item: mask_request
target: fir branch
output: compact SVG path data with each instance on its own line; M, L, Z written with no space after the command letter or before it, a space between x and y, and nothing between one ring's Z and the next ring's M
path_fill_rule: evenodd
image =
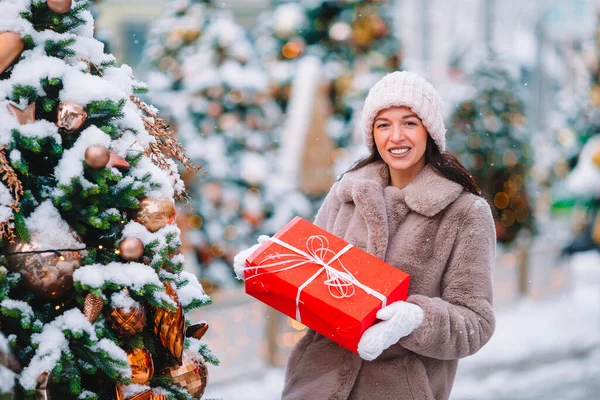
M72 49L68 47L76 42L74 38L70 38L56 42L50 40L46 40L45 45L45 50L47 55L51 57L62 58L70 57L74 57L77 53Z

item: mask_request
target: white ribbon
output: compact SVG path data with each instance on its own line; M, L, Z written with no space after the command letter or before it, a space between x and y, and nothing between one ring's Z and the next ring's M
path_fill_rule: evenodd
M282 268L275 269L253 275L246 279L250 279L268 273L275 273L300 267L309 264L315 264L323 266L299 287L296 296L296 321L302 322L299 308L301 291L324 272L328 275L324 283L328 288L330 295L335 298L349 298L355 294L355 287L359 287L368 294L374 296L382 302L382 307L386 307L386 296L361 283L346 269L339 258L354 246L349 244L337 253L330 249L328 239L321 235L313 235L306 240L306 252L295 247L274 237L268 239L297 254L271 254L257 266L246 267L246 269L255 271L274 267L283 266ZM335 268L330 264L337 261L343 271ZM324 261L327 255L333 255L328 261ZM264 263L272 260L281 260L276 262Z

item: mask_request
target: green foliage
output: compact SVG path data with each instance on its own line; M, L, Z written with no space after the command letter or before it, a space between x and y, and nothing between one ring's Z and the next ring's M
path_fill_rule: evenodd
M32 3L32 8L30 12L21 13L21 17L29 21L37 31L43 31L49 29L59 33L64 33L74 29L84 24L85 20L79 17L79 13L83 10L87 9L90 5L85 1L80 1L77 6L65 14L58 14L49 10L46 2Z
M32 86L26 85L14 85L12 93L11 100L18 103L22 99L26 99L28 104L34 103L38 99L38 94L36 88Z
M109 100L100 100L98 101L94 101L87 105L86 110L88 114L87 123L102 126L106 122L124 117L122 110L125 104L125 100L123 100L116 102Z
M57 42L52 41L48 39L45 44L45 48L46 54L50 57L64 58L67 57L73 57L76 55L75 51L69 48L69 46L75 43L75 39L68 39Z
M30 236L28 228L27 228L23 214L20 212L14 212L14 219L15 229L19 238L21 238L24 242L28 243L30 240Z

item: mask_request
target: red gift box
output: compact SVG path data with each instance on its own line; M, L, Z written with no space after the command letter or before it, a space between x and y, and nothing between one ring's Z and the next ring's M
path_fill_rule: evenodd
M261 301L356 353L359 340L365 330L376 322L376 312L383 306L407 297L410 276L398 269L301 218L296 217L255 251L246 261L245 278L246 292Z

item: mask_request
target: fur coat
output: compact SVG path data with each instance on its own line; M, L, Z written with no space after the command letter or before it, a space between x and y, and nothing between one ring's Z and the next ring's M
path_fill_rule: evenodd
M288 359L282 398L286 400L367 400L444 400L449 398L459 359L474 354L490 339L495 327L495 320L492 305L492 272L495 256L495 228L490 208L485 200L464 190L462 186L441 176L433 167L427 164L404 190L388 185L389 173L386 165L381 160L346 174L331 189L317 214L315 224L412 275L407 301L420 306L424 312L423 323L409 335L387 349L376 359L369 362L310 329L297 344Z

